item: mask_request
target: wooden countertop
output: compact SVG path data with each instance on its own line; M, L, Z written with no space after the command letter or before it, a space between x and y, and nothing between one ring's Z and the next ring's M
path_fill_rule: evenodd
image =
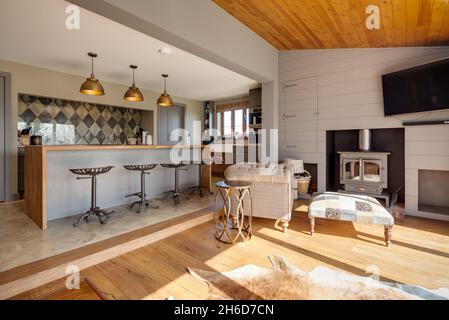
M25 146L25 200L26 214L44 231L47 227L47 222L48 216L47 211L48 207L47 203L48 199L47 190L47 174L48 170L47 165L47 157L49 152L64 151L71 151L80 152L80 156L86 152L85 156L92 157L96 155L88 152L95 151L110 150L112 154L115 150L120 151L133 150L167 150L162 153L169 153L171 149L175 148L179 149L184 148L188 151L193 149L197 152L201 153L204 146L200 145L189 145L167 146L157 145L153 146L143 145L45 145L41 146ZM202 171L202 185L210 190L211 186L211 166L207 165L203 165L201 169ZM148 151L147 156L140 154L144 158L150 156L152 152Z
M38 146L32 145L28 145L24 148L39 148L45 151L78 151L101 150L135 150L158 149L188 148L205 148L207 145L178 145L174 146L160 145L44 145ZM232 144L227 146L238 147L257 147L261 145L257 144ZM219 148L223 148L228 145L215 144L217 145L211 144L211 149Z
M101 150L136 150L159 149L187 148L201 148L205 146L195 145L194 146L188 145L169 146L163 145L51 145L33 146L29 145L31 146L26 146L26 148L39 148L45 151L78 151Z

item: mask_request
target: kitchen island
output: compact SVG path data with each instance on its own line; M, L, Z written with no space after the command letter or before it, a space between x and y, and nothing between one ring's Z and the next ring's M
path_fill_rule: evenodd
M87 211L90 205L90 180L79 180L68 170L74 168L88 168L108 166L115 166L111 171L98 177L97 194L98 205L103 208L109 208L125 204L136 200L131 198L125 198L125 195L137 192L140 187L140 175L135 172L126 170L123 166L132 164L171 163L171 153L176 152L181 159L187 161L192 156L198 158L201 154L202 146L161 146L127 145L58 145L54 146L25 146L25 202L27 215L43 230L47 229L47 221L77 215ZM174 170L166 169L159 166L153 170L146 180L146 191L149 198L157 196L174 188ZM192 166L180 173L180 187L184 188L198 184L198 166ZM203 187L210 188L210 166L203 166Z

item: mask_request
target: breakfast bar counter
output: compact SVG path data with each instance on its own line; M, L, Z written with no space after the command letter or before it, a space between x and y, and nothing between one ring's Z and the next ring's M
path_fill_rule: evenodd
M125 198L125 195L138 191L140 184L140 176L125 169L123 165L159 164L172 163L173 155L182 161L190 161L191 157L195 160L200 158L203 147L199 146L117 145L46 145L42 146L25 146L25 202L27 215L44 231L47 227L47 221L81 214L89 208L90 198L90 182L85 180L79 180L68 170L75 168L92 168L110 166L114 167L111 171L98 177L98 205L103 208L108 208L130 203L133 199ZM146 180L146 194L151 198L173 189L174 171L157 166ZM181 188L198 185L198 174L199 166L191 166L180 174L180 184ZM202 184L204 188L210 189L210 166L202 166Z

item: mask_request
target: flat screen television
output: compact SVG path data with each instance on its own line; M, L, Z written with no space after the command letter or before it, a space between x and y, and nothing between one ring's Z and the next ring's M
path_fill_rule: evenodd
M383 75L382 79L384 103L384 113L386 116L410 113L449 109L449 58L388 74Z

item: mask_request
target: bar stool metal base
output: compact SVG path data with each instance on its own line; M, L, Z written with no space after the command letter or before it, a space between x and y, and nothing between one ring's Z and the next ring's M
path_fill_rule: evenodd
M184 168L185 164L181 163L178 164L161 164L162 167L166 168L170 168L175 170L175 189L167 192L163 192L168 195L164 198L169 198L169 197L173 198L175 206L181 202L179 200L180 196L186 197L184 198L188 200L190 199L188 195L183 192L180 191L179 186L179 171L184 171L188 169Z
M110 217L114 211L108 212L104 210L99 208L96 204L97 195L97 175L104 174L110 171L114 166L109 166L107 167L94 168L74 169L69 169L72 173L77 175L81 175L81 177L77 177L77 180L87 179L91 179L91 206L89 210L85 214L81 215L77 221L73 225L73 227L78 227L81 221L83 220L87 223L89 216L96 216L101 224L105 224Z
M194 194L197 190L198 191L201 198L204 196L202 182L202 173L203 165L207 165L210 166L211 164L211 162L201 161L203 162L189 161L191 162L187 162L186 165L194 165L198 166L198 185L194 186L190 188L190 195ZM208 193L211 195L214 193L210 191Z
M125 165L124 168L130 170L141 171L141 191L139 192L128 195L125 197L137 196L141 200L133 202L128 209L132 210L135 205L139 205L137 212L139 215L143 207L150 207L156 209L160 207L150 199L146 199L145 187L145 175L150 175L150 170L154 169L158 165L154 164L150 164L146 165Z
M164 192L165 195L166 193L165 199L170 198L172 198L174 202L175 206L176 205L180 203L180 197L184 197L185 200L190 200L190 199L189 195L183 192L174 190Z
M114 211L112 211L108 212L104 210L97 207L96 208L92 208L80 217L73 225L74 227L78 227L81 221L83 220L87 222L89 217L92 216L96 216L101 224L106 224L108 220Z
M191 195L193 194L197 191L198 191L201 198L204 196L203 191L202 189L204 189L200 186L195 186L193 187L192 187L189 194Z
M132 210L135 205L138 205L139 207L137 211L137 213L140 213L142 209L142 207L149 207L154 209L158 209L159 207L154 201L145 199L142 201L143 200L133 202L130 206L130 207L128 208Z

